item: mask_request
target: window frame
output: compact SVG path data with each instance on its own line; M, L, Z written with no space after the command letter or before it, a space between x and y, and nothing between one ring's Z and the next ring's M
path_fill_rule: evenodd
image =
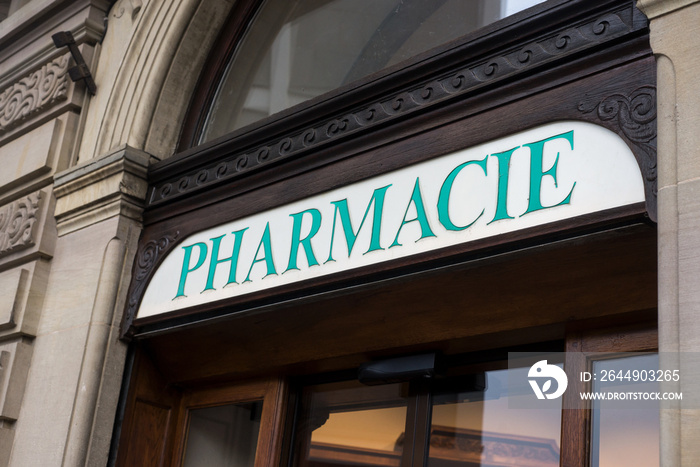
M584 371L590 372L594 361L614 358L622 353L633 352L658 352L658 332L655 325L641 323L627 327L592 330L588 329L575 330L569 334L566 344L567 359L565 363L571 374L579 374ZM580 440L571 450L562 450L562 454L561 465L569 467L591 467L592 423L592 401L582 401L577 394L592 391L592 381L585 382L575 379L571 379L566 393L562 396L565 407L578 407L578 409L565 409L562 418L562 441L568 437L575 437Z
M178 152L203 144L200 140L206 127L211 108L216 99L219 88L227 74L230 65L234 63L240 47L244 45L246 35L268 0L244 0L235 5L217 41L218 46L213 50L201 76L178 142ZM388 66L369 74L364 74L359 78L348 82L313 98L270 115L255 122L238 128L216 139L220 140L230 135L256 128L263 122L273 121L304 110L307 104L314 106L310 101L318 103L334 98L341 94L370 86L374 79L393 74L420 61L430 60L457 45L464 44L488 35L496 29L492 25L496 24L501 26L533 16L552 7L554 3L564 3L571 0L550 0L550 6L539 4L483 26L417 54L392 66ZM269 44L262 44L264 51Z
M599 0L595 2L576 0L550 0L492 23L452 41L417 55L409 59L282 111L212 141L199 145L197 141L207 117L208 110L229 61L234 54L249 25L254 19L264 0L241 0L235 4L210 55L200 76L184 122L175 154L186 153L195 148L237 139L244 135L256 135L260 129L265 128L267 133L278 126L287 123L296 127L305 126L320 118L329 118L343 110L383 95L394 93L403 88L454 68L457 63L482 60L487 54L497 52L547 32L554 24L570 23L574 24L587 14L630 2L618 0Z
M179 465L184 464L191 410L234 404L259 401L263 402L259 433L254 463L255 467L264 467L279 464L282 429L287 393L287 388L283 381L277 378L269 378L257 380L247 381L233 385L217 386L196 390L188 390L181 396L176 424L174 464Z
M624 354L633 352L648 353L658 352L658 334L655 322L645 320L631 325L615 326L598 329L590 327L590 323L577 323L571 326L563 341L546 342L515 348L488 350L446 357L444 370L457 366L474 370L498 368L503 367L508 352L531 351L552 352L565 351L565 369L569 375L591 370L594 361L616 358ZM591 444L593 434L591 401L581 401L577 394L591 391L592 382L583 382L571 377L568 388L562 399L560 450L560 465L570 467L589 467L591 463ZM437 389L430 380L409 380L408 391L405 439L400 465L408 467L424 467L429 452L432 405L432 395ZM292 392L299 395L305 386L353 379L352 373L343 372L326 376L318 375L302 378L293 385ZM287 435L293 437L288 443L296 445L291 424L300 418L301 414L288 418ZM291 465L297 460L292 449L286 461ZM450 375L446 381L450 381L456 375ZM297 413L302 408L298 404Z
M206 117L208 106L228 61L259 3L253 0L243 0L236 4L218 42L201 74L182 129L176 154L150 166L146 216L160 218L159 208L178 203L188 197L249 176L265 168L302 161L327 147L344 143L350 136L376 138L383 129L394 127L395 133L420 132L445 122L444 108L456 105L472 109L469 113L473 115L567 83L577 76L583 76L652 54L648 42L648 22L631 0L551 0L501 20L413 58L285 110L204 144L196 145L196 139ZM654 177L655 141L650 148L646 141L630 141L632 146L645 177ZM593 121L622 134L618 121L603 120L583 109L573 115L562 106L561 117ZM655 218L655 197L651 186L647 191L647 209L651 218ZM434 88L451 81L455 91L432 92ZM462 73L476 73L477 78L465 84ZM524 60L522 66L507 65L512 60ZM552 42L545 47L556 51L541 49L541 40ZM226 173L217 172L225 164L229 165ZM427 117L437 111L444 115ZM604 25L614 22L616 29ZM365 120L357 125L353 119Z

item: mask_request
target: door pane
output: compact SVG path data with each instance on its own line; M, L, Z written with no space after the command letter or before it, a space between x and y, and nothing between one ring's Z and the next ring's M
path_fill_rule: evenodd
M647 400L640 401L596 400L592 404L591 463L592 467L614 467L632 465L636 467L659 467L659 440L660 408L659 401ZM655 381L638 381L622 378L611 381L601 381L603 374L626 375L627 371L636 372L659 370L658 354L650 354L623 358L593 361L593 372L597 377L593 384L593 393L654 393L659 391L659 383Z
M455 466L499 466L538 467L559 466L561 418L561 401L558 409L527 409L509 408L509 399L532 396L524 386L523 395L509 393L508 376L527 381L528 368L486 371L485 376L485 391L474 387L454 385L453 389L433 395L433 409L431 427L428 465L432 467Z
M343 465L363 466L384 465L399 465L402 451L400 439L405 429L407 408L406 399L407 386L403 384L393 384L378 386L364 386L355 381L310 386L303 391L301 419L297 424L296 440L296 465L310 466Z
M220 406L191 410L183 467L217 467L221 466L250 467L254 465L256 449L260 426L260 418L262 411L262 401Z

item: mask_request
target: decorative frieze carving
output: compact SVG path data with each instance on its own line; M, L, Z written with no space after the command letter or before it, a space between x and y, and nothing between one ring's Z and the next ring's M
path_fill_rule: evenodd
M349 114L336 116L318 125L244 152L236 152L223 159L174 179L165 181L152 187L147 201L149 205L156 205L192 192L202 187L226 180L257 167L301 152L339 138L354 135L366 129L407 115L418 110L476 90L493 83L546 64L564 56L581 52L604 42L618 38L633 30L631 10L610 12L576 26L549 33L518 47L509 49L485 58L480 58L451 73L399 92L389 99L374 102Z
M69 55L63 55L46 64L36 71L26 76L4 90L0 95L0 136L23 122L35 114L47 108L56 102L67 99Z
M0 208L0 257L21 249L28 248L35 245L33 228L36 221L41 202L42 196L42 192L35 192Z

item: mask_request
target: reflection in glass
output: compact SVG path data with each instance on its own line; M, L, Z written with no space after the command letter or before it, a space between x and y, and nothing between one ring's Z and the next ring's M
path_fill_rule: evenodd
M435 467L460 466L503 466L536 467L559 466L561 418L561 398L558 408L534 409L509 408L509 402L520 397L531 399L532 394L527 382L528 368L486 371L485 376L485 390L475 390L472 383L460 388L460 384L454 384L446 390L433 396L433 405L428 466ZM508 377L525 382L518 393L513 392L513 386L508 386Z
M217 137L380 70L455 39L483 26L520 11L544 0L273 0L268 0L259 11L228 66L209 112L200 143Z
M262 408L262 401L191 410L183 467L222 467L227 466L246 467L254 465Z
M609 401L592 401L591 467L621 467L625 466L646 467L659 467L659 442L660 406L658 401ZM598 393L629 392L659 392L658 382L642 382L624 379L626 372L659 370L658 354L649 354L630 357L594 361L592 373L596 375L596 379L593 383L593 391ZM611 374L624 377L613 382L603 382L600 375Z
M398 384L375 386L364 386L355 381L312 386L305 389L302 398L302 418L297 424L296 441L296 465L304 466L347 465L399 465L402 451L397 441L405 430L407 408L405 399L406 385Z

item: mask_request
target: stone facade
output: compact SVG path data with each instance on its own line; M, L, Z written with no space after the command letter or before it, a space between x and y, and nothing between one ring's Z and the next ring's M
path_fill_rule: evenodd
M160 2L153 0L36 0L14 3L7 18L0 22L0 466L107 465L127 348L117 337L139 234L148 163L172 156L191 95L208 53L234 1L186 0ZM700 206L700 95L697 82L700 61L694 51L700 36L700 3L695 0L638 0L639 5L651 20L651 39L658 65L659 148L658 223L659 241L659 334L661 351L700 351ZM700 414L680 407L662 413L662 466L700 466ZM71 82L67 71L73 64L65 50L54 47L50 36L57 31L71 31L96 81L97 94L89 97L83 84ZM687 369L682 384L700 388L700 369Z
M54 183L55 175L73 165L79 137L80 115L88 101L85 91L69 79L70 56L63 50L55 49L49 36L58 29L73 29L81 51L88 60L94 59L97 40L104 32L102 23L93 19L103 16L108 4L104 3L77 2L59 7L58 2L25 2L21 8L11 9L11 16L0 23L0 162L0 295L0 465L35 465L43 459L36 451L53 450L52 456L64 454L55 446L65 444L61 439L50 440L46 428L49 419L67 428L71 422L56 413L58 392L51 389L59 386L72 400L76 391L60 379L52 380L52 374L67 375L66 366L80 364L80 358L71 362L56 348L49 345L52 339L61 340L63 336L46 328L49 303L48 286L56 276L51 274L58 241L54 212L55 208ZM44 449L40 443L30 443L32 438L49 440ZM52 372L43 372L42 365L52 366ZM72 402L59 410L72 409ZM41 417L26 415L34 411ZM39 398L32 398L32 393L39 393ZM44 14L44 20L35 20Z
M695 53L700 31L700 2L685 0L640 0L639 5L651 21L651 45L657 60L659 123L658 131L659 215L658 229L659 243L658 259L659 269L659 351L664 352L696 352L700 350L700 325L697 318L700 313L700 169L700 132L700 95L696 76L700 71L700 61ZM700 436L700 411L678 406L662 411L661 442L662 466L698 465L700 461L700 446L695 442ZM680 389L687 391L700 387L700 368L683 368L684 376Z
M171 156L190 96L209 48L233 3L191 1L163 2L79 0L67 2L54 0L12 1L8 16L0 24L0 206L0 465L103 465L107 464L127 347L117 336L139 232L146 171L149 161ZM89 96L82 82L73 83L67 73L74 64L66 50L55 48L50 35L60 31L71 31L99 89L95 96Z

